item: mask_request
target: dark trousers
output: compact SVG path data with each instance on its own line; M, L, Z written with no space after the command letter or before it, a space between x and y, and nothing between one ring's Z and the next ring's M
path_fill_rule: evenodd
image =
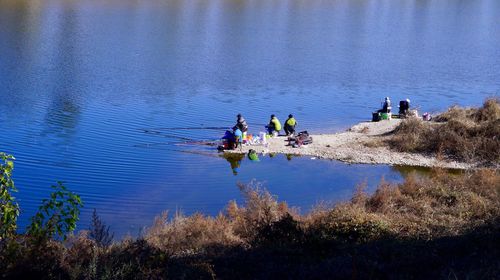
M294 135L295 133L295 128L292 126L285 124L284 129L287 136L290 135Z

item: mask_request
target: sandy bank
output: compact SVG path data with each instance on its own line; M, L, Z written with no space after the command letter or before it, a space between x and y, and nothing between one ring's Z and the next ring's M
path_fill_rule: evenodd
M463 169L471 168L473 165L454 161L440 160L435 157L427 155L397 152L390 149L382 143L391 136L385 135L392 131L400 121L394 119L389 121L373 122L363 122L352 127L347 131L334 134L323 134L311 135L313 138L313 144L299 148L295 148L288 146L287 137L283 136L269 139L267 146L262 145L244 146L240 149L225 152L232 153L245 153L252 149L260 153L277 153L299 155L327 159L332 159L350 163L401 165L431 167L437 167Z

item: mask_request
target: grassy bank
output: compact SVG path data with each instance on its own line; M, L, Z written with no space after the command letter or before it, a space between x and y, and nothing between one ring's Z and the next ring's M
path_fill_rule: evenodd
M407 119L398 126L394 132L394 136L390 142L390 146L395 149L402 152L427 153L441 156L461 161L472 162L488 166L496 166L500 165L500 100L491 98L485 101L483 106L479 108L467 108L453 107L436 117L430 122L425 122L415 118Z
M142 236L113 242L108 228L95 214L91 229L65 238L75 225L81 204L80 198L61 185L54 186L55 192L42 203L26 234L16 234L16 224L19 208L12 194L16 189L12 180L13 157L0 153L0 203L0 278L7 279L247 279L291 278L296 279L351 278L428 279L456 278L495 279L500 275L500 173L498 168L467 170L452 174L440 169L434 169L429 176L408 175L402 183L380 182L375 192L371 194L364 192L364 184L359 185L350 200L336 205L317 205L311 213L303 214L280 201L256 182L239 185L244 198L242 206L232 201L215 217L196 214L190 216L161 214ZM498 99L488 99L481 108L451 108L431 122L409 119L401 123L388 138L390 147L403 152L427 153L462 161L479 163L486 166L497 166L500 162L500 103Z
M318 206L308 215L301 215L277 199L256 183L240 186L245 199L243 206L229 201L227 208L215 218L197 214L190 216L175 215L169 219L168 214L160 215L142 237L108 244L109 238L103 225L99 223L90 233L83 232L62 242L51 240L40 242L22 234L1 242L0 271L2 278L73 279L206 279L329 278L456 278L496 278L500 273L500 242L498 233L500 229L500 174L494 170L479 170L451 176L443 171L434 169L430 177L408 176L403 183L395 184L381 181L375 193L368 196L360 185L350 201L333 206Z

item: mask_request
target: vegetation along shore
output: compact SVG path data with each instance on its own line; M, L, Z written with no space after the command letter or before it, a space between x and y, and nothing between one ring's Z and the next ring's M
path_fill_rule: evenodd
M446 169L435 168L427 175L410 174L400 183L387 182L382 179L373 193L367 193L363 183L354 188L351 200L333 205L320 204L307 213L302 213L271 194L258 181L239 185L244 200L241 204L231 201L215 218L201 213L188 216L165 213L157 217L141 236L114 240L111 231L95 212L90 229L73 234L83 202L63 185L57 184L52 195L44 201L25 232L16 228L20 209L13 195L16 190L13 180L14 158L1 153L0 226L0 279L279 279L283 278L294 279L449 279L496 279L500 274L500 183L498 137L500 109L498 100L490 99L480 109L453 108L435 118L435 122L424 122L414 119L356 126L344 136L329 136L341 139L358 137L357 145L371 149L386 149L394 153L423 154L441 163L454 160L464 168L480 166L485 168L471 168L450 174ZM315 150L313 146L298 151ZM325 144L320 138L314 142Z
M267 145L251 146L243 146L237 149L224 151L228 153L247 153L251 148L259 153L278 153L309 156L313 157L338 160L351 163L385 164L462 169L482 167L500 167L500 103L498 99L491 98L485 101L483 106L479 108L468 108L452 107L445 112L438 115L431 121L424 121L418 118L384 120L379 122L363 122L352 127L347 131L334 134L325 134L311 135L314 140L312 144L296 148L289 145L285 137L278 137L270 138Z

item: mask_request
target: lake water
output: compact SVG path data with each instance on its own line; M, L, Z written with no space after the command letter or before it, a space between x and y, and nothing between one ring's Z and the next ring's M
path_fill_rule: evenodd
M59 180L81 195L85 203L79 228L86 228L94 207L117 234L136 233L164 210L216 214L232 199L242 200L236 182L263 181L272 193L305 211L317 201L336 201L350 197L356 184L366 179L372 190L383 175L388 180L401 180L399 169L386 166L350 165L332 161L267 156L257 163L244 160L232 163L216 154L213 147L199 144L222 136L224 129L196 129L207 127L231 127L237 113L243 113L250 125L250 132L259 133L272 112L283 120L290 113L295 114L301 129L313 132L334 132L371 117L371 113L386 95L396 101L407 97L422 111L436 112L453 104L480 105L485 97L500 94L500 1L496 0L317 0L192 0L138 1L56 0L38 1L0 0L0 150L16 155L15 181L19 189L17 196L22 208L21 227L26 224L41 200L50 192L49 186Z

